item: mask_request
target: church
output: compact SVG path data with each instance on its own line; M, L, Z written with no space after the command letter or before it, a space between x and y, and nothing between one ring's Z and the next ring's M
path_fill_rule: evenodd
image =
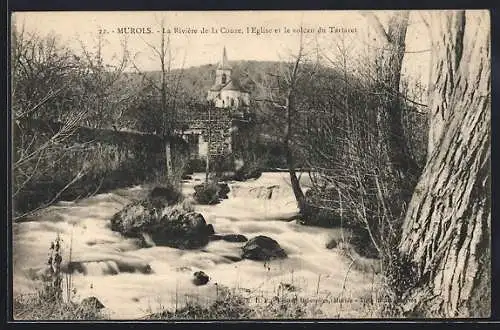
M215 83L208 92L207 101L212 102L216 108L231 108L248 107L250 104L250 94L242 88L237 78L232 76L232 69L228 62L226 49L224 46L221 60L218 65L216 72Z
M192 116L187 123L187 127L180 134L187 143L188 141L190 157L192 158L205 159L209 151L211 157L218 156L228 156L233 151L233 135L238 121L244 120L249 111L250 103L250 93L242 87L237 77L233 76L233 72L228 60L226 48L224 47L222 51L222 56L215 70L215 79L214 83L207 93L206 104L202 111L196 111Z

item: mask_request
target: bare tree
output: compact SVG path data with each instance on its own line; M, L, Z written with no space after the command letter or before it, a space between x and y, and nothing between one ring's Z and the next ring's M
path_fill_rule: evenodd
M86 73L84 80L88 98L85 104L88 114L84 124L89 127L98 128L114 125L118 128L124 127L127 123L122 122L129 103L133 101L138 95L137 90L132 89L130 85L130 81L126 79L125 70L129 61L129 55L127 47L127 37L121 38L121 51L119 55L118 62L113 64L106 63L102 53L107 41L102 34L98 34L95 43L95 49L91 51L80 39L81 52L83 57L81 61L85 67Z
M41 37L35 33L25 31L23 26L13 26L12 43L12 77L11 90L13 117L13 176L14 186L13 197L18 198L32 185L42 178L50 177L50 171L54 166L58 166L69 154L64 146L67 141L76 131L79 125L86 117L86 112L78 107L82 100L81 95L74 90L79 90L79 81L83 74L79 60L70 51L59 45L55 36ZM76 182L81 179L86 170L85 165L66 181L56 193L52 196L47 195L44 205L48 205L56 200L58 196ZM40 207L29 206L24 211L31 213ZM15 219L27 214L16 214ZM60 122L57 126L51 125L55 122Z
M282 143L284 150L286 161L291 182L292 189L300 211L304 213L306 206L306 201L297 172L297 151L296 135L299 131L300 124L299 121L300 106L298 103L298 96L303 92L299 89L313 79L317 64L309 61L309 55L306 51L304 45L303 35L300 33L299 46L297 51L293 56L293 60L284 64L278 74L272 74L275 79L276 83L273 87L268 87L268 97L259 100L270 104L273 109L280 111L277 116L281 118L280 122L284 124Z
M400 247L402 253L409 256L416 263L420 282L407 299L405 309L410 313L427 316L464 317L487 317L490 313L490 243L491 199L490 192L491 176L490 157L491 129L490 122L491 118L490 23L487 11L452 11L432 13L430 23L432 46L432 73L430 83L430 112L429 151L425 168L416 187L406 215Z
M174 171L172 163L171 137L174 136L176 112L176 102L177 96L180 86L180 82L182 71L173 78L171 73L172 59L172 49L170 40L170 36L163 17L160 22L160 45L158 46L145 40L144 41L153 53L160 63L160 73L159 82L157 82L150 76L140 70L134 62L134 67L154 88L160 95L160 99L159 106L161 113L162 130L161 134L164 140L165 159L166 173L166 177L171 177Z

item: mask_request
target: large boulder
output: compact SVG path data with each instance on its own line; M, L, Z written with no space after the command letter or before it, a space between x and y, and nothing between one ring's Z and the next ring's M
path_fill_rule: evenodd
M213 183L202 183L204 184L195 185L194 188L195 192L193 196L194 199L197 203L205 205L211 205L218 204L220 201L218 194L219 189L217 185Z
M230 191L229 184L221 182L220 183L208 182L210 183L205 183L194 186L195 192L193 196L194 200L200 204L209 205L213 205L219 203L223 199L227 199Z
M265 261L275 259L279 259L286 258L287 256L286 252L282 249L278 242L273 239L269 237L260 235L253 238L248 241L242 248L242 258L261 261Z
M158 224L152 227L152 231L151 233L153 241L158 245L163 245L185 249L199 248L207 244L209 240L209 236L212 232L211 227L206 222L202 214L195 212L182 213L176 210L171 211L167 210L166 214L161 218Z
M195 212L190 212L183 209L178 205L165 205L157 200L146 199L141 201L133 202L117 213L111 218L111 229L118 232L127 237L142 239L146 233L153 241L157 245L161 245L185 249L197 248L207 244L209 235L213 234L213 228L207 224L202 214Z
M120 211L115 214L111 219L111 230L119 232L126 237L141 238L143 231L160 217L163 207L153 202L149 199L142 200L133 202L127 205Z

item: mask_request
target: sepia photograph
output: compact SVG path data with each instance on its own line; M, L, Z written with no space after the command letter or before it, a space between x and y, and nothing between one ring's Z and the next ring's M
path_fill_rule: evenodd
M12 316L14 321L77 320L289 320L490 318L491 312L491 31L489 10L466 10L121 11L64 11L12 12L10 30L11 160Z

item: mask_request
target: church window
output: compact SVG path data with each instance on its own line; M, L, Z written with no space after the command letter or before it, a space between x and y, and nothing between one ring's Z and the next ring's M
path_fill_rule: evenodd
M234 106L235 104L234 99L231 99L231 106Z
M195 145L193 144L198 144L198 140L199 136L195 134L192 134L188 135L188 140L190 144Z
M226 79L227 79L225 72L224 74L223 72L221 80L222 84L225 84L226 83Z

